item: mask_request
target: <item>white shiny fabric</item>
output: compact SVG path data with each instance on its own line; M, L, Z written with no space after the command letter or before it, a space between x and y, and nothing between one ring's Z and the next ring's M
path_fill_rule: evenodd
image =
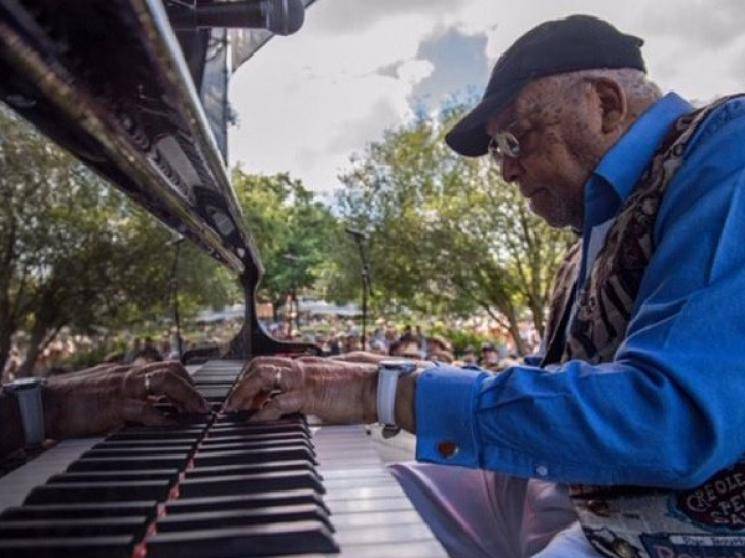
M461 558L600 558L599 554L593 550L583 534L565 487L536 479L525 480L490 471L415 462L393 464L389 468L419 512L451 556Z

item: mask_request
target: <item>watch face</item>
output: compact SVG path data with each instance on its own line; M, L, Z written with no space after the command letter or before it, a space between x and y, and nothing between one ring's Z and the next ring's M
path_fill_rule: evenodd
M380 361L379 366L382 369L393 370L397 370L403 373L407 373L412 372L416 369L416 363L410 360L405 360L386 360Z

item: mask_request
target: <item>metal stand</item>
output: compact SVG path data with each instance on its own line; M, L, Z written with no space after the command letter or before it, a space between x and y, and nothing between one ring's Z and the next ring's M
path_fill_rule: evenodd
M184 237L180 237L172 241L175 246L175 253L173 265L171 273L174 313L174 319L176 327L176 348L179 360L180 361L183 355L182 341L180 323L179 300L178 292L179 288L178 279L178 265L180 253L180 247L183 241L185 240Z
M358 247L361 263L362 295L362 328L361 343L363 351L367 350L366 323L367 323L368 299L368 295L372 295L371 278L369 264L366 254L364 244L366 237L362 234L353 234L352 231L348 230L354 239Z

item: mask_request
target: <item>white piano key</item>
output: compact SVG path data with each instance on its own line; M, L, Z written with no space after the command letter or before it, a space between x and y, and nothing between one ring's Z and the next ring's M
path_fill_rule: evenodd
M32 488L46 481L50 476L63 472L69 464L77 459L94 445L101 442L104 438L82 438L62 441L26 464L0 478L0 510L13 506L20 505Z

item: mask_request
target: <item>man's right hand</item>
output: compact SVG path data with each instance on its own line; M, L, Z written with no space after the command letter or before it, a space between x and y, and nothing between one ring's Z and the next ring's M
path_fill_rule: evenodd
M168 425L174 422L153 407L155 400L161 396L165 396L182 411L194 413L208 413L209 405L196 390L189 375L182 365L175 361L165 361L136 366L102 365L76 373L48 378L43 391L46 436L56 439L71 437L102 434L123 425L127 421L136 422L148 425Z
M377 386L377 368L376 364L346 362L311 357L294 359L276 357L259 357L252 360L239 383L233 390L225 406L226 411L255 410L252 420L274 420L285 414L297 412L315 415L329 423L371 423L377 420L376 400Z

